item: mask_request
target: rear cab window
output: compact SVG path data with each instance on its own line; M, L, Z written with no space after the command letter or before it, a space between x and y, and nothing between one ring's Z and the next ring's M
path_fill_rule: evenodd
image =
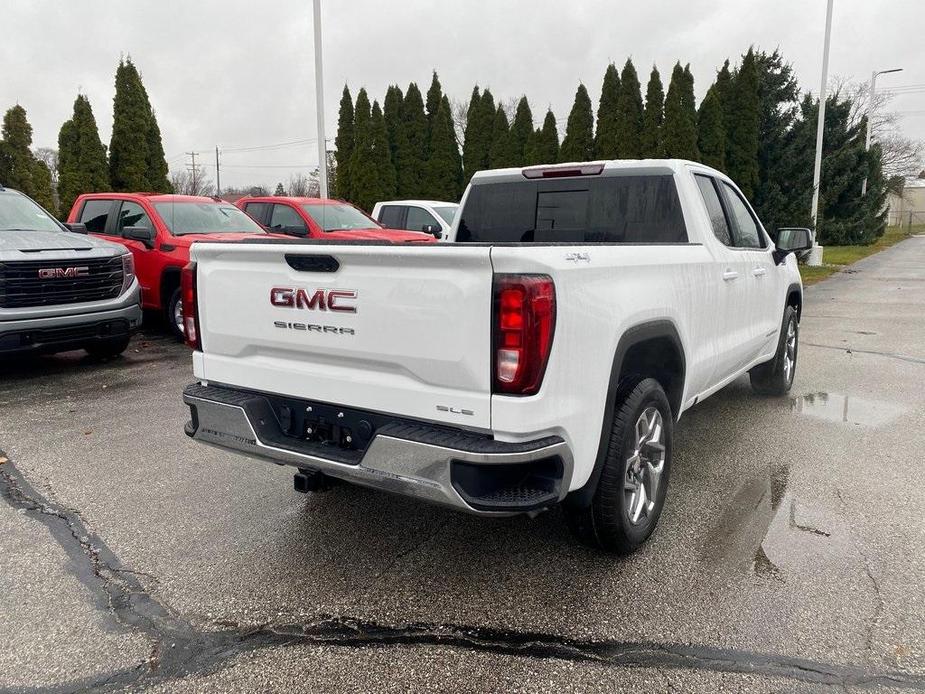
M472 185L460 214L457 242L521 243L688 243L688 236L674 178L671 173L611 175L481 183Z
M86 226L88 232L92 233L101 234L105 233L108 216L112 207L112 200L108 200L91 199L85 201L80 214L78 221Z

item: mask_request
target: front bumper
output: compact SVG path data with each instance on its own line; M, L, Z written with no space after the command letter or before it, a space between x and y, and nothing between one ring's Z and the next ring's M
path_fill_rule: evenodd
M118 309L75 315L58 316L23 320L0 321L0 354L19 353L52 353L84 348L89 345L129 334L141 325L142 311L137 301Z
M573 467L571 451L561 437L549 436L528 442L507 443L469 432L395 418L377 427L363 449L345 450L332 445L283 435L273 396L223 387L195 383L184 389L184 402L190 407L192 419L185 427L186 434L199 442L308 471L318 472L350 482L437 503L479 515L508 515L539 510L560 501L566 494Z

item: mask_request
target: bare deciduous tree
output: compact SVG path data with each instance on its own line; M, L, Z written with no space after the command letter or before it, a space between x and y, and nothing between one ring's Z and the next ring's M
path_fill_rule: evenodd
M48 168L50 172L53 186L57 186L58 180L58 150L48 147L41 147L34 150L33 154L38 160L43 162Z
M194 178L189 170L184 169L173 173L170 180L175 193L186 195L211 196L215 194L215 185L201 169Z
M883 174L888 178L899 176L906 178L914 177L922 168L925 157L925 143L906 137L901 130L901 116L895 111L890 110L889 106L895 96L888 89L878 90L872 104L869 82L855 82L837 78L833 82L834 91L848 97L851 101L852 107L850 125L858 125L873 106L872 131L872 141L876 141L880 146L883 154Z

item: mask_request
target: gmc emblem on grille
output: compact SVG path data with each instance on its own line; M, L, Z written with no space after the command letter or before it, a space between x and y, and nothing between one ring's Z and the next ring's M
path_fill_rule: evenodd
M270 302L273 306L312 310L352 313L357 313L356 305L346 303L357 299L357 290L339 290L317 289L310 293L306 289L296 288L273 287L270 291Z
M84 277L89 277L89 268L85 266L75 266L71 267L45 268L38 269L38 277L42 279L73 278Z

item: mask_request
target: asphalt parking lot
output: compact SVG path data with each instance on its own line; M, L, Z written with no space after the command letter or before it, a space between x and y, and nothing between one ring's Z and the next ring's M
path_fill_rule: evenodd
M716 691L925 690L925 238L912 238L806 291L797 376L791 398L757 399L744 378L685 414L677 432L669 498L656 535L641 552L622 560L576 547L556 510L531 518L489 521L346 485L307 498L292 491L290 470L195 445L182 434L187 414L179 393L192 378L188 350L155 330L138 335L123 357L100 363L76 353L0 364L0 689L16 691L107 689L158 691L308 690L401 691L428 689L459 691Z

